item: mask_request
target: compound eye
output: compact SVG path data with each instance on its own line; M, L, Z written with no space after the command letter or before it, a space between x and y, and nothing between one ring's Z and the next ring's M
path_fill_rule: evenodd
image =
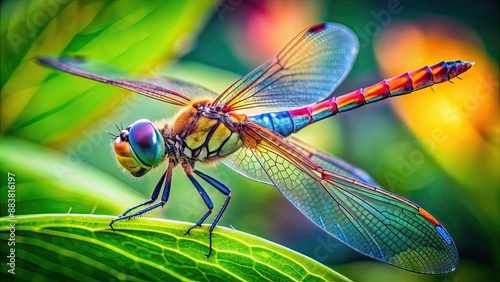
M141 119L130 125L128 134L127 138L130 145L133 151L139 159L140 161L149 166L154 166L160 162L164 154L164 144L162 136L158 130L150 121L145 119ZM119 137L122 137L121 133Z

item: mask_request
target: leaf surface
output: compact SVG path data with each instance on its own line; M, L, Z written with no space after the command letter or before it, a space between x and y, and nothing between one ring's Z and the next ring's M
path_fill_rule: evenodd
M208 251L208 225L192 230L191 235L183 235L192 224L156 219L136 219L115 224L116 232L111 231L108 224L112 217L93 215L61 214L24 215L13 219L6 217L0 218L0 236L3 242L10 237L9 220L15 220L15 235L16 277L27 280L42 277L64 281L71 280L87 280L110 281L116 280L157 281L191 280L198 281L343 281L347 279L329 268L297 253L273 243L239 231L218 227L213 234L214 249L211 257L207 259L204 254ZM2 257L7 256L8 248L2 248Z

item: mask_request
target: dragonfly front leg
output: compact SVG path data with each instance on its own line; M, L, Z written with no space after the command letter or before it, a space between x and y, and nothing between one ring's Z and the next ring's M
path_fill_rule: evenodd
M200 219L197 223L188 229L184 235L189 235L191 230L197 227L201 226L206 219L213 211L213 203L209 196L192 174L192 171L208 183L214 187L226 196L226 200L223 205L216 217L209 230L209 251L206 255L207 258L209 258L211 254L212 250L212 235L213 231L226 209L230 200L231 196L231 191L229 187L215 179L197 170L192 170L189 166L184 167L186 174L198 191L206 205L208 210Z
M114 232L114 229L112 225L118 221L124 220L139 216L145 213L155 209L159 207L163 207L168 200L170 192L172 176L172 171L174 166L174 162L170 162L166 172L162 176L154 189L150 199L140 203L128 209L123 213L119 216L111 221L109 225ZM157 199L159 195L162 185L165 180L165 185L163 191L162 197L160 202L156 204L140 210L132 214L128 215L131 211L143 206L154 203Z

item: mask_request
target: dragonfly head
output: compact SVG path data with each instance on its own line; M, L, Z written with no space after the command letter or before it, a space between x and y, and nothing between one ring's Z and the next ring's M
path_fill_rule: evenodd
M113 145L116 157L121 166L136 177L142 176L151 170L151 168L160 163L164 155L165 149L164 139L157 128L148 120L144 119L140 119L123 130L120 133L115 140Z

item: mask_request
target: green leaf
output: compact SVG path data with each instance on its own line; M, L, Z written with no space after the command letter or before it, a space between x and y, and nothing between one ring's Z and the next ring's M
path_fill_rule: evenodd
M8 173L15 174L16 198L16 214L55 213L64 213L70 210L75 213L89 213L94 212L104 214L120 214L125 207L133 205L144 200L136 193L132 193L132 189L123 183L86 164L71 157L33 143L10 137L0 138L0 172L2 176L2 185L0 189L2 207L6 205L8 200L7 195L8 185L4 182ZM2 208L0 214L6 216L7 209Z
M61 145L106 114L124 109L114 109L127 91L118 92L115 88L65 74L55 74L52 70L36 65L32 58L42 55L73 55L90 57L101 60L133 72L149 69L150 74L154 76L153 69L159 65L170 61L189 51L198 30L202 27L208 15L214 11L214 1L77 1L62 0L58 1L9 1L2 4L0 37L5 44L1 44L1 133L14 135L44 144L55 146Z
M14 219L0 217L0 236L3 242L9 239L11 232L8 227L15 219L15 270L17 278L32 280L38 276L61 281L76 280L94 280L101 281L124 280L170 281L177 280L216 281L346 281L346 278L323 265L288 249L245 233L221 227L216 228L213 235L213 254L208 260L205 255L208 250L208 225L191 231L191 235L183 235L191 224L155 219L136 219L115 224L116 232L111 231L108 224L112 217L89 215L60 214L19 216ZM2 257L8 256L10 250L2 248ZM7 272L6 267L2 267L2 272Z

